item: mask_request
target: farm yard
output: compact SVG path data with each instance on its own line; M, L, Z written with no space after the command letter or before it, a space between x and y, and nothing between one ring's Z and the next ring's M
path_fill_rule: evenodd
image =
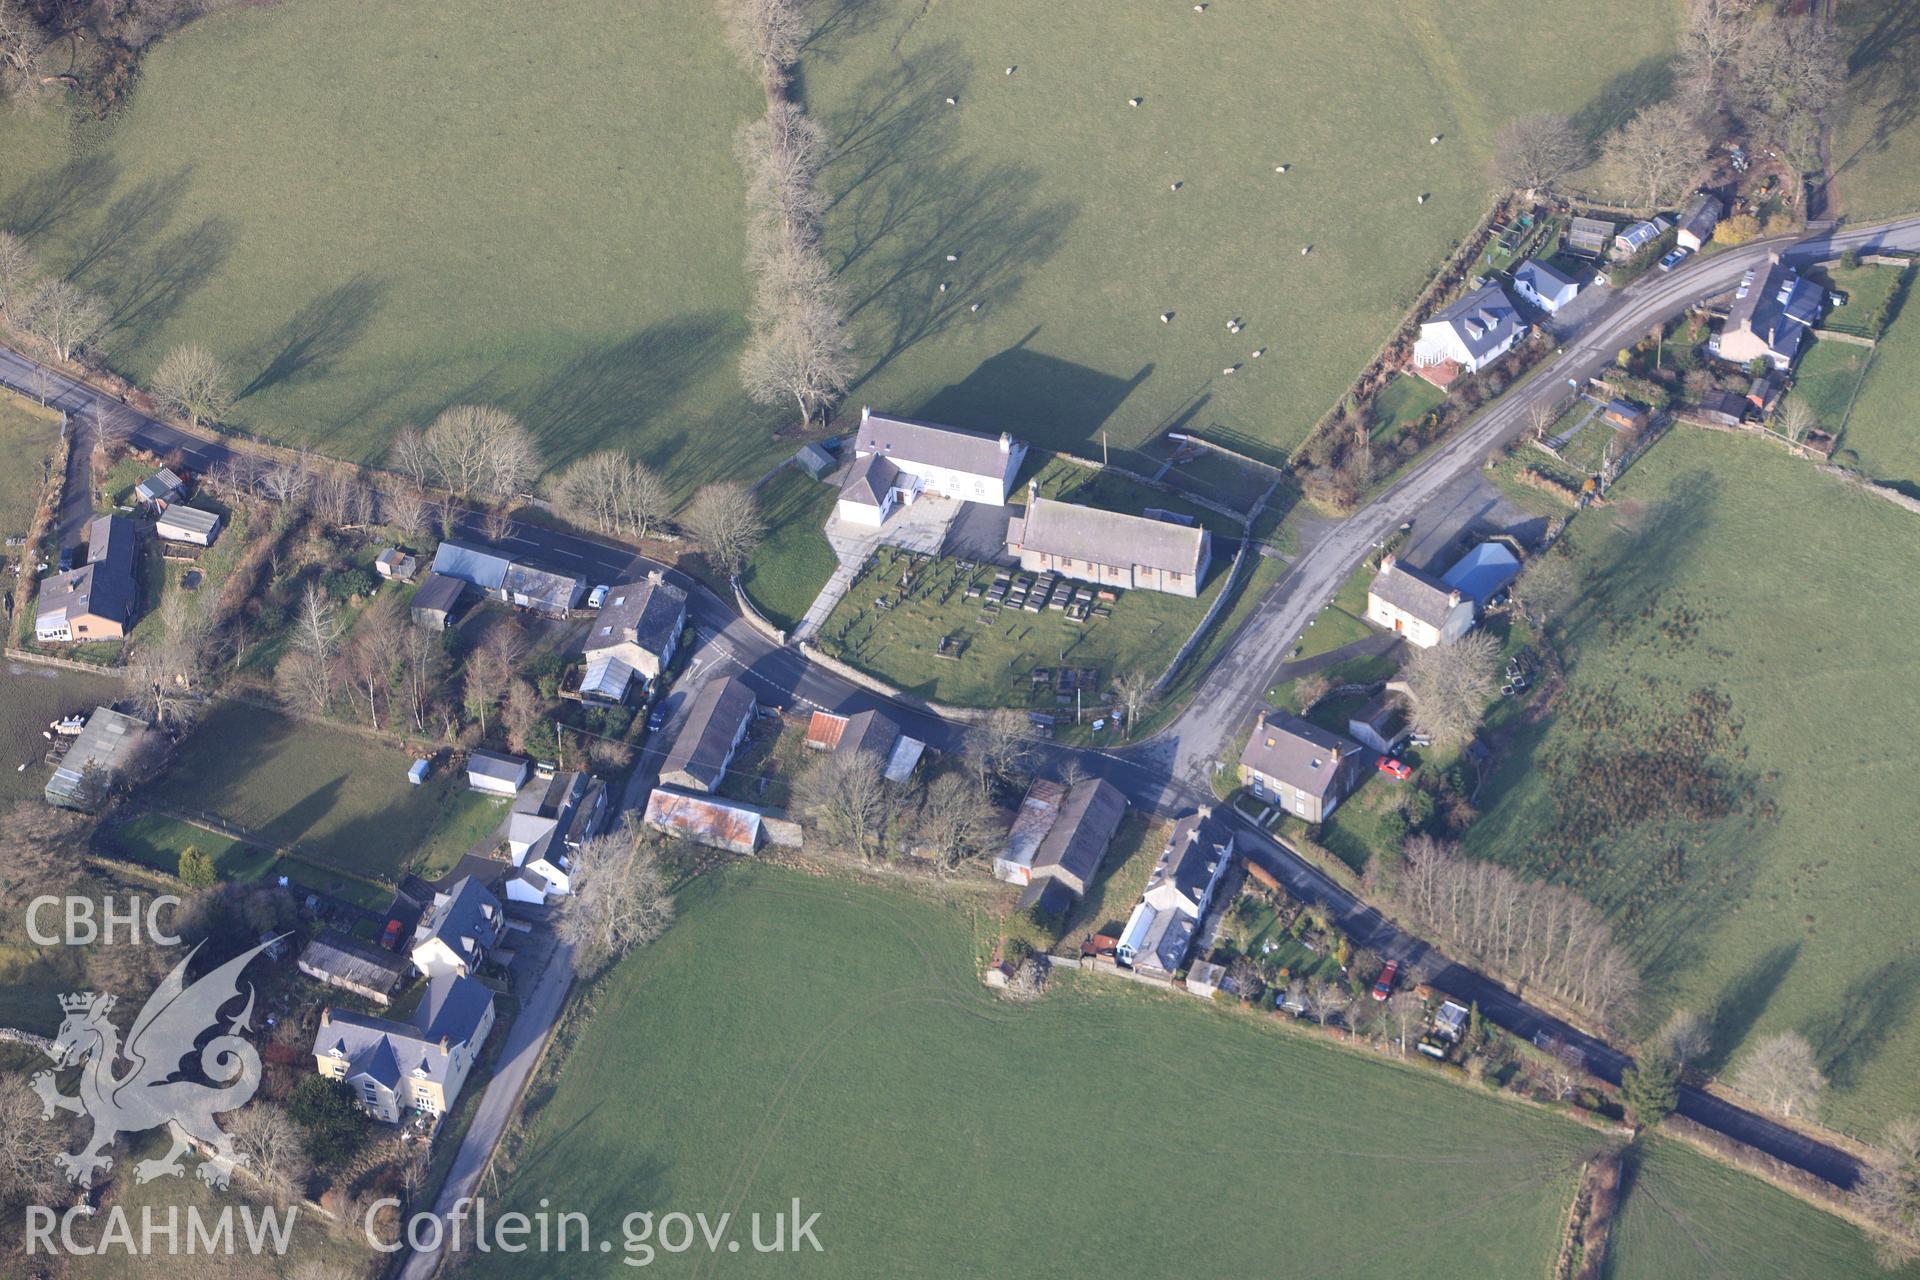
M1920 1044L1909 926L1914 908L1908 834L1920 819L1904 764L1920 693L1893 674L1920 659L1908 622L1913 594L1901 586L1920 572L1911 514L1855 491L1761 441L1678 427L1637 463L1611 492L1612 506L1585 513L1568 532L1584 577L1584 597L1556 625L1570 684L1546 722L1510 732L1466 843L1469 851L1577 887L1611 915L1647 979L1642 1032L1676 1006L1696 1010L1714 1022L1713 1070L1723 1070L1755 1037L1790 1028L1806 1034L1832 1084L1821 1118L1849 1132L1873 1135L1884 1118L1920 1107L1909 1060Z
M1552 1115L1437 1082L1394 1062L1353 1057L1184 998L1066 972L1038 1005L996 1002L977 982L964 918L951 907L904 893L741 864L700 878L680 893L680 918L660 941L624 961L595 996L595 1007L552 1086L535 1085L530 1127L502 1178L499 1211L532 1210L541 1197L600 1221L676 1203L742 1214L800 1203L817 1210L822 1250L785 1257L802 1272L833 1276L1064 1273L1112 1256L1147 1274L1303 1274L1332 1265L1348 1273L1530 1278L1548 1271L1581 1158L1606 1139ZM1172 1096L1180 1099L1177 1127L1155 1144L1153 1204L1116 1192L1114 1176ZM767 957L804 958L806 979L766 1001ZM496 1253L469 1256L475 1277L505 1276L524 1266ZM581 1276L624 1272L617 1253L571 1258ZM1382 1204L1419 1210L1378 1215Z
M1103 702L1115 678L1138 670L1156 678L1203 618L1228 578L1226 558L1216 545L1214 565L1198 600L1143 590L1112 591L1062 577L880 547L822 627L816 640L821 649L917 696L952 705L1028 707L1072 720L1077 696L1085 703ZM1042 579L1054 584L1043 600Z

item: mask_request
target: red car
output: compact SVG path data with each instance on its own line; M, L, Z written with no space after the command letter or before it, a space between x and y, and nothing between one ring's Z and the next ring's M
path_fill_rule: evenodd
M1413 773L1412 767L1403 762L1391 757L1382 756L1377 762L1377 766L1380 771L1402 781L1410 779Z
M1385 1002L1391 994L1394 981L1397 975L1399 964L1398 960L1389 960L1381 972L1372 989L1373 1000Z
M380 945L390 950L398 949L402 926L402 922L397 918L388 920Z

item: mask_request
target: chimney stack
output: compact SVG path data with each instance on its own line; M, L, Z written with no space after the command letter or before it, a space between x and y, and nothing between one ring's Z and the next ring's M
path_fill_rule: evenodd
M320 1025L324 1027L329 1025L331 1012L330 1005L323 1007L320 1020Z
M1463 597L1458 590L1454 590L1449 593L1448 602L1450 608L1458 606L1461 602Z
M1009 453L1011 448L1012 440L1010 433L1003 432L1000 437L999 443L1000 451L1004 454Z
M1383 575L1391 573L1397 561L1397 556L1393 553L1389 552L1382 556L1380 563L1380 571Z
M871 412L869 406L863 405L861 409L861 422L864 424L869 418Z
M450 1035L443 1035L440 1040L439 1046L444 1054L450 1050Z

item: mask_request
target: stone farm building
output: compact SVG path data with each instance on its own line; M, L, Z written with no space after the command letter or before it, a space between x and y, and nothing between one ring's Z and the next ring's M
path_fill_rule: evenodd
M1239 778L1257 797L1274 800L1289 813L1315 825L1326 820L1362 778L1363 755L1359 744L1292 714L1269 713L1257 723L1239 762Z
M581 696L616 703L625 701L632 681L637 675L645 685L656 679L671 661L685 620L688 593L667 583L657 571L645 579L610 586L583 644L587 667L580 686Z
M434 1116L444 1115L454 1104L496 1019L491 991L483 984L466 976L440 975L431 981L412 1018L403 1023L347 1010L324 1009L312 1047L319 1074L345 1083L368 1114L388 1123L397 1123L409 1108Z
M876 414L864 407L855 441L854 460L843 483L835 511L843 522L880 527L897 507L909 505L924 494L996 506L1004 505L1025 456L1026 446L1005 433L996 436Z
M738 747L747 732L757 706L753 693L741 679L727 677L709 681L695 696L687 717L660 768L661 784L691 791L712 792L719 787Z
M1702 193L1696 195L1683 211L1678 227L1676 239L1679 246L1699 252L1711 237L1724 212L1724 206L1717 197Z
M873 756L881 766L882 776L892 783L906 783L925 752L925 742L904 734L898 724L882 710L870 709L850 714L840 714L822 710L812 712L803 745L811 749L832 753L865 752Z
M1210 533L1203 528L1040 498L1032 493L1023 515L1008 522L1007 549L1027 572L1049 572L1112 587L1158 591L1191 598L1197 595L1211 555Z
M645 823L654 829L704 845L742 854L755 852L763 837L763 814L751 806L659 786L650 793L644 816Z
M1460 593L1425 575L1400 564L1394 554L1383 556L1378 574L1368 588L1366 620L1404 636L1409 643L1425 648L1453 641L1471 629L1474 621L1474 605Z
M457 610L467 584L459 579L439 573L430 573L411 601L411 616L414 624L430 630L445 630Z
M132 523L118 515L101 515L88 525L87 563L44 579L37 594L34 637L41 642L83 642L123 638L131 626L136 605L136 529Z
M337 929L326 927L319 930L296 960L300 971L317 980L380 1005L389 1004L394 990L410 970L410 961L396 953L363 941Z
M540 569L517 562L490 548L450 541L439 543L431 568L433 574L456 579L474 586L492 598L514 606L553 616L565 616L585 594L585 585L578 577Z
M1127 799L1116 787L1102 779L1083 779L1070 787L1033 854L1027 887L1015 906L1018 911L1036 908L1041 914L1062 920L1091 886L1126 813Z
M1477 372L1494 362L1518 341L1526 329L1515 304L1500 285L1488 284L1470 292L1422 323L1413 354L1414 365L1425 367L1454 365L1468 372Z

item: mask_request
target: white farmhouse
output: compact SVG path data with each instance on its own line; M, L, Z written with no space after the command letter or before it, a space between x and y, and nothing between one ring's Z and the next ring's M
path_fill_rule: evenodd
M1394 554L1383 556L1379 572L1368 588L1366 620L1405 637L1408 642L1424 649L1454 641L1471 629L1475 619L1475 604L1458 590L1398 563Z
M1513 270L1512 277L1515 291L1524 299L1548 314L1556 313L1574 300L1578 292L1578 283L1548 263L1535 258L1529 258Z
M1005 433L996 436L876 414L863 406L860 427L855 439L854 461L843 484L836 509L840 520L878 528L897 507L909 505L924 494L1003 507L1025 456L1027 446Z
M1526 331L1516 306L1499 285L1489 284L1467 294L1423 323L1413 352L1414 363L1424 366L1453 364L1468 372L1478 372L1509 350Z

